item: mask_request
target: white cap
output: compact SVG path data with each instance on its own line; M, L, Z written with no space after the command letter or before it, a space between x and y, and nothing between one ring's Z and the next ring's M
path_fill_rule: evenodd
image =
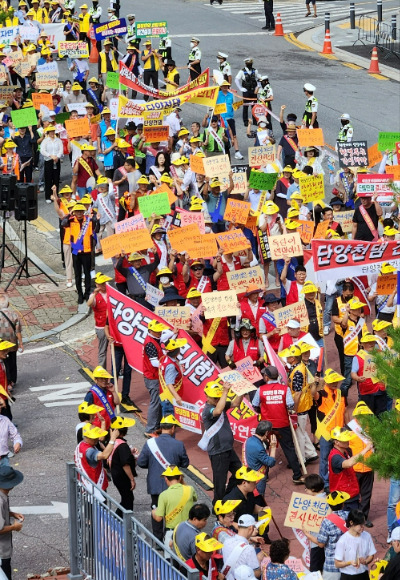
M253 62L253 57L248 57L244 59L245 64L247 62Z
M265 80L269 80L269 79L268 75L265 75L261 76L260 80L262 81Z
M255 576L252 568L246 565L240 565L240 566L236 568L234 572L234 576L235 580L256 580L256 576Z
M396 541L394 540L400 541L400 526L397 526L392 532L390 537L390 541Z
M220 53L219 51L217 56L222 58L227 59L229 55L225 53L221 52Z
M310 83L306 83L303 88L308 92L314 92L316 89L316 87Z
M346 120L350 120L350 115L346 113L345 113L341 115L340 119Z
M246 527L255 526L257 527L262 524L262 521L258 522L255 519L252 515L248 514L244 514L238 518L238 526L242 527Z
M297 320L292 319L291 321L290 319L286 325L287 328L295 329L299 329L300 327L300 322Z

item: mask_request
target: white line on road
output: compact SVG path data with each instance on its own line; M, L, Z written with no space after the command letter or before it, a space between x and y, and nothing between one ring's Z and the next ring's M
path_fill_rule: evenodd
M52 501L50 505L26 506L12 507L11 511L25 515L38 515L53 514L57 514L61 515L63 519L68 519L68 503Z

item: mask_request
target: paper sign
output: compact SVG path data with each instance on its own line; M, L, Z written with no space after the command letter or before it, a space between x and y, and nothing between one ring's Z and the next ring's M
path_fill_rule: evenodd
M156 22L136 22L135 26L137 31L135 33L137 38L154 37L164 37L168 35L167 21L160 21Z
M189 330L191 325L191 315L190 308L187 306L183 307L179 306L156 306L155 311L156 314L171 324L171 325L184 330Z
M36 110L40 110L40 105L44 105L50 109L48 110L52 110L53 106L52 94L42 93L32 93L32 100L34 107Z
M301 239L299 233L295 232L294 233L286 234L275 236L269 236L268 239L271 255L271 260L276 260L298 256L303 256L303 248L301 243Z
M230 290L229 291L209 292L202 294L202 304L205 309L204 314L206 319L221 317L237 316L241 313L238 304L237 296L234 291Z
M145 300L154 307L157 307L160 300L163 298L164 294L161 290L155 287L148 283L146 285L146 291Z
M67 56L72 59L79 58L88 58L89 54L88 43L84 41L62 41L58 42L58 53L60 58Z
M219 103L215 105L214 110L214 115L218 115L223 114L227 112L227 108L226 103Z
M314 237L314 239L326 239L327 231L329 228L329 224L328 220L324 220L318 224L315 230Z
M228 198L226 204L225 212L223 218L226 221L234 221L239 224L246 224L250 209L251 209L251 203L238 200L230 198Z
M242 99L243 100L239 100L233 103L232 108L233 106L234 111L238 110L240 107L244 105L244 100Z
M52 90L58 88L58 78L57 74L43 72L39 73L39 71L36 75L36 85L37 89L42 90Z
M246 228L250 229L253 233L255 236L257 233L257 226L258 216L256 215L249 215L248 219L246 223Z
M119 88L119 74L118 72L114 72L108 71L110 72L107 72L106 82L106 86L111 89L115 89L118 90Z
M65 106L67 107L69 112L73 111L77 112L79 116L85 116L87 113L86 104L87 103L84 102L80 103L70 103Z
M299 178L300 193L304 202L307 203L318 200L323 199L325 195L324 190L324 175L311 175Z
M285 307L274 310L273 314L275 318L277 328L281 330L281 335L287 332L286 324L290 320L295 319L299 320L301 327L306 327L309 323L308 313L304 301L300 301L293 304L289 305Z
M181 228L191 224L196 223L199 228L200 234L205 234L205 226L204 217L203 213L199 212L192 212L180 211L181 219Z
M231 169L228 155L220 155L207 158L202 158L205 174L209 178L218 177L222 175L228 175Z
M164 141L168 141L169 135L169 126L165 125L158 127L144 127L144 134L146 141L152 143Z
M55 122L59 124L64 124L66 120L68 120L70 117L70 113L68 112L64 112L66 113L60 113L55 116Z
M251 248L251 245L249 241L244 235L242 231L237 229L235 229L227 232L216 234L216 238L219 245L223 250L224 255L225 254L237 252Z
M369 162L368 157L368 149L366 141L354 141L349 143L337 143L338 149L339 163L340 167L364 167L368 166Z
M143 124L144 128L156 127L160 127L163 126L163 120L161 117L161 112L160 114L160 118L152 119L154 118L148 119L144 119L144 120Z
M80 136L86 136L90 133L89 122L88 117L83 117L83 118L65 121L65 127L69 137L72 138Z
M254 360L249 356L235 363L237 371L247 380L254 384L260 380L262 380L262 376L258 368L254 364Z
M2 102L6 102L11 98L16 87L16 86L12 85L14 86L0 86L0 101Z
M11 110L11 115L12 121L16 129L17 128L32 126L37 125L37 118L35 109L32 107L16 110Z
M211 233L206 234L194 237L187 245L187 251L189 255L192 259L202 258L207 259L214 257L218 251L215 234Z
M300 226L296 229L299 234L302 241L305 245L308 245L313 237L315 223L312 221L299 220Z
M400 181L400 165L394 165L390 166L385 166L385 173L388 174L392 174L393 176L393 180L396 181Z
M263 145L265 146L249 147L248 151L249 167L262 167L266 165L274 162L276 157L276 150L275 145Z
M33 66L30 60L26 59L19 62L13 67L15 72L19 75L24 78L29 75L29 74Z
M379 151L378 149L378 145L377 143L372 146L368 148L368 155L369 163L368 167L373 167L379 163L380 163L382 159L382 155Z
M335 212L333 214L333 220L339 223L344 233L351 233L352 229L353 221L352 221L354 213L354 210L349 210L351 211Z
M242 396L252 391L256 390L256 387L249 381L243 377L241 373L236 370L230 370L225 372L220 373L219 376L224 382L229 383L232 391L238 396Z
M135 231L139 229L146 229L146 224L143 217L140 213L124 220L115 223L115 233L117 234L130 231Z
M318 532L321 526L323 520L331 511L325 497L312 496L296 492L292 492L292 494L287 511L286 517L284 522L284 526L300 529L304 528L306 531L313 532Z
M394 150L396 146L396 142L400 141L400 132L379 132L378 141L378 150L381 151L389 150L390 151Z
M36 42L38 38L39 34L39 30L37 26L27 25L22 25L24 26L19 26L19 34L21 38L21 40L28 40Z
M96 40L100 41L110 37L115 36L123 35L127 33L127 27L125 18L120 18L122 19L117 19L104 23L93 24L93 28Z
M382 275L378 276L377 280L377 284L376 291L378 295L388 295L392 294L397 287L397 274L390 274L388 275Z
M200 231L198 226L195 222L187 226L169 230L168 233L168 238L172 248L179 252L183 252L187 251L187 247L192 243L193 238L197 238L200 237Z
M323 130L320 128L313 129L297 129L298 143L298 147L317 146L324 146L324 141Z
M163 184L154 190L152 194L156 194L165 192L168 194L168 198L170 205L171 205L177 201L177 198L173 192L168 186L165 182Z
M253 189L266 190L272 190L275 186L278 177L278 173L266 173L262 171L259 171L252 169L250 173L249 182L249 187Z
M143 196L138 198L139 209L145 219L149 217L154 213L158 215L165 215L170 213L170 205L168 195L165 191L164 193L154 194Z
M194 404L182 401L182 406L174 405L174 415L184 429L200 434L202 434L202 423L200 409L199 405Z
M100 243L102 248L103 256L106 259L119 255L123 251L127 254L132 252L146 250L154 245L147 229L143 229L132 232L128 232L112 235L102 239Z
M381 196L385 196L392 197L394 192L392 187L390 183L393 179L393 175L385 174L386 175L378 174L357 174L357 194L361 197L366 196L370 196L377 194Z
M198 174L205 175L205 173L203 161L204 158L202 158L196 155L190 155L190 167L191 171Z
M377 373L375 361L373 355L368 355L368 353L364 360L364 370L363 368L362 376L366 378L367 379L376 379L372 382L378 382L377 377Z
M232 272L228 271L226 274L229 286L229 288L239 294L246 292L248 287L251 285L255 285L260 288L260 289L264 287L264 281L263 272L261 266L258 265L256 266L233 271Z

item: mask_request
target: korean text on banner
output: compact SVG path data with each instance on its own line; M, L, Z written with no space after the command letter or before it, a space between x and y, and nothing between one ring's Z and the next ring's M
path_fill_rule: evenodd
M16 110L11 111L11 115L12 121L16 129L17 128L32 126L37 125L37 117L35 109L32 107Z
M366 141L354 141L350 143L338 143L338 149L339 163L340 167L365 167L369 165L368 152L368 147Z
M337 279L372 274L379 274L382 262L390 262L398 271L400 268L400 241L374 242L369 242L353 240L317 240L313 239L311 243L313 264L317 280L319 282L332 279Z
M200 234L205 234L205 227L204 214L200 212L193 212L181 211L181 228L194 223L197 224L199 228Z
M218 177L222 175L228 175L231 169L228 155L220 155L202 159L204 168L205 174L208 178Z
M84 41L63 41L58 43L58 53L61 58L66 56L72 59L79 58L89 58L89 53L88 44Z
M314 239L326 239L327 233L328 228L329 230L329 220L324 220L318 224L315 230L314 237Z
M44 105L50 109L48 110L52 110L53 106L52 94L42 93L32 93L32 100L34 107L36 110L40 110L40 105Z
M378 295L388 295L392 294L397 287L397 274L390 275L378 276L377 282L376 291Z
M307 203L318 200L323 199L325 195L324 190L324 175L312 175L310 176L300 177L299 181L300 189L300 194L304 202Z
M200 231L197 223L193 223L183 227L168 230L168 238L172 248L178 252L183 252L187 251L188 246L191 244L193 239L200 237Z
M238 305L237 296L235 292L231 290L227 291L223 291L206 293L202 294L202 303L205 308L204 315L206 319L216 318L221 317L238 316L240 312Z
M136 22L135 26L136 28L136 34L135 32L137 38L156 37L164 37L168 35L167 21L159 21L157 22Z
M324 146L324 140L323 131L320 127L315 129L297 129L298 142L298 146L301 147L313 146L316 147L320 146Z
M354 212L355 211L351 210L350 211L336 212L334 214L334 218L333 216L334 221L338 222L340 225L344 233L351 233L352 229L353 221L352 221L354 213Z
M160 215L165 215L170 213L170 205L167 192L163 193L155 194L140 197L138 199L139 208L144 218L152 217L150 216L154 213Z
M147 142L153 143L157 142L168 141L169 135L169 125L163 125L159 127L144 127L144 135Z
M313 532L318 532L321 526L323 519L332 512L325 497L312 496L296 492L292 492L292 494L284 522L284 526L300 529L304 528L306 531Z
M162 291L148 283L146 285L146 289L145 300L154 307L158 306L159 302L164 295L163 291Z
M266 173L262 171L259 171L252 169L250 173L249 182L249 187L255 189L264 190L262 191L268 190L272 190L275 186L278 177L278 173Z
M65 121L65 127L68 134L70 138L87 136L90 133L89 120L86 116L84 118Z
M257 381L262 380L262 376L260 372L256 366L254 366L254 362L252 358L248 356L235 363L237 371L246 379L252 383L256 383Z
M253 383L244 378L241 373L236 370L231 370L220 373L220 378L225 382L230 384L231 391L233 391L237 396L241 396L252 391L257 390Z
M146 224L143 217L140 213L124 220L115 223L115 233L117 234L130 231L135 231L141 229L146 229Z
M357 174L357 195L360 197L371 196L375 194L385 197L393 197L393 188L390 182L393 180L393 174L386 175L378 174Z
M197 258L209 259L217 255L218 250L216 241L215 234L211 233L206 234L194 237L187 245L187 252L192 259L199 259Z
M36 75L36 87L41 90L52 90L58 88L58 78L57 73L45 72L39 73L39 71ZM35 94L34 92L32 96Z
M168 322L173 326L177 328L185 330L189 330L191 325L191 312L189 306L172 306L174 307L166 306L156 306L155 311L156 314Z
M400 165L394 165L390 166L385 166L385 173L388 174L392 174L393 176L393 180L396 181L400 181Z
M140 230L130 231L112 235L102 239L100 243L102 248L103 256L106 259L119 255L123 251L127 254L132 252L144 250L152 247L153 243L149 233L147 229L142 229Z
M223 218L226 221L234 221L238 224L246 224L247 220L251 207L251 203L239 200L228 198L226 203L226 207L225 212Z
M296 232L294 233L281 235L268 237L268 242L270 247L271 257L272 260L276 260L283 259L288 257L303 256L303 251L300 234Z
M298 320L303 328L309 324L308 312L304 301L299 301L292 304L275 310L273 313L275 320L277 328L281 330L281 335L287 332L286 324L289 320L296 319Z
M395 149L396 143L400 141L400 132L379 132L378 141L378 150L383 152L386 150L390 150L390 151Z
M248 151L249 167L261 167L274 162L276 157L276 150L275 145L263 145L265 146L249 147Z
M253 267L245 268L226 273L227 278L230 289L235 291L238 294L244 293L250 285L257 285L260 289L264 287L264 279L262 270L260 265L258 265Z
M312 221L299 220L299 222L300 226L296 230L299 234L301 239L304 244L308 245L313 237L315 223Z
M220 115L226 113L227 111L226 103L218 103L220 104L216 104L214 108L214 115Z
M234 189L232 190L231 195L238 194L242 194L246 193L247 189L247 176L246 172L233 172L232 176L232 180L234 185ZM223 185L223 190L227 190L230 185L229 175L223 175L218 177ZM231 169L233 170L233 166Z
M94 24L93 27L95 35L96 40L100 41L113 36L125 35L127 31L127 27L125 18L122 18L103 23Z
M251 246L250 241L246 238L241 230L236 229L221 233L216 234L216 239L219 245L223 250L223 254L238 252L242 250L248 250Z
M203 162L203 158L200 157L196 155L190 155L190 168L193 173L197 173L205 176L205 172Z
M168 186L165 182L163 184L154 190L153 190L152 194L164 193L165 191L168 195L168 199L170 204L171 205L177 201L177 197L173 192Z
M118 90L119 88L119 73L117 72L108 71L107 73L106 80L106 86L111 89L115 89Z

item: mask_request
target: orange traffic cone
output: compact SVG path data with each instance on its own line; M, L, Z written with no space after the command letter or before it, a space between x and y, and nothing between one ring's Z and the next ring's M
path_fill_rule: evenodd
M376 73L380 74L379 64L378 59L378 54L377 49L375 46L372 50L370 65L368 72L369 73Z
M91 27L89 31L89 36L91 43L90 52L89 63L97 63L99 60L99 54L97 49L94 31L93 27Z
M280 13L277 13L277 15L275 25L275 31L274 36L284 36L284 33Z
M331 43L330 32L329 30L326 30L324 41L323 49L321 53L322 54L334 54Z

